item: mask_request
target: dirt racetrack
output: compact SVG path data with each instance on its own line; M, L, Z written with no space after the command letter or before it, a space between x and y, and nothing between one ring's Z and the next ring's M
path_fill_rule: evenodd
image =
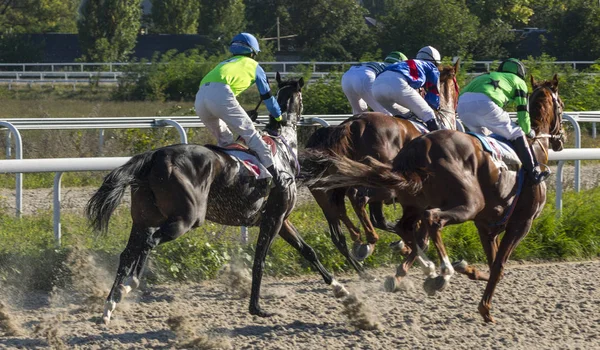
M9 323L22 335L4 336L0 327L0 348L43 348L51 344L53 348L110 349L162 348L297 349L397 349L404 348L441 349L589 349L600 348L600 261L530 265L511 262L497 290L492 311L497 324L484 324L476 311L485 283L472 281L463 276L455 276L447 290L433 297L427 297L421 289L423 278L419 270L413 269L409 277L415 288L392 294L382 291L382 278L394 271L393 267L373 271L380 280L373 282L362 282L354 274L338 277L364 304L358 315L378 326L376 330L358 330L344 314L344 307L317 275L280 279L267 278L263 286L263 308L280 314L265 320L247 314L248 298L236 296L217 280L196 284L173 284L148 287L130 296L129 301L119 305L114 320L108 327L101 324L100 310L92 311L80 304L56 307L45 294L12 292L10 297L4 292L0 298L9 308L0 308L0 325Z

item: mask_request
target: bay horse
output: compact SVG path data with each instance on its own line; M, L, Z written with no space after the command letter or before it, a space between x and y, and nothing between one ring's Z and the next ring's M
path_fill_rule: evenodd
M333 175L312 179L312 185L327 189L351 186L370 186L394 189L398 200L405 210L401 219L396 226L397 233L411 246L412 250L404 262L397 269L395 276L386 279L386 290L394 290L416 258L421 260L424 271L428 276L423 286L429 295L444 290L454 272L441 237L441 229L446 226L474 220L490 269L489 276L469 265L458 266L456 271L468 275L471 279L488 281L478 310L485 322L495 322L490 313L492 296L503 274L504 267L514 249L530 230L533 220L540 215L546 200L546 184L533 185L523 172L518 176L513 172L498 168L479 140L471 135L457 131L441 130L424 135L412 141L401 150L390 166L370 158L361 163L345 158L331 158L327 155L312 154L314 161L330 164L336 169ZM539 83L531 76L533 90L529 102L532 128L537 135L529 141L532 150L541 164L547 163L549 144L555 152L564 148L564 132L562 125L563 104L558 94L558 78L555 74L552 80ZM437 277L434 265L425 254L430 236L433 241L441 260L441 275Z
M322 266L314 250L304 241L288 218L296 202L296 190L295 175L298 171L296 126L301 116L302 106L301 90L304 84L303 79L283 81L277 73L278 92L277 100L282 110L283 119L288 121L285 125L278 123L271 117L266 129L271 134L276 145L275 164L286 186L271 188L250 176L241 176L239 163L218 147L186 144L172 145L133 156L127 163L109 173L87 204L86 213L94 229L106 233L110 218L120 201L127 187L131 187L131 208L132 226L129 241L121 254L115 281L105 303L103 319L107 325L115 308L125 295L138 286L148 255L157 245L171 241L208 220L224 225L239 226L259 226L260 230L258 238L252 271L252 283L249 312L262 317L271 316L259 306L260 289L266 255L277 233L303 255L321 275L326 283L333 287L335 296L341 297L348 294L344 287Z
M332 242L345 257L349 263L362 277L369 278L359 262L371 255L379 238L374 227L394 233L394 225L387 222L383 214L383 203L390 204L393 200L393 192L383 188L350 187L338 188L326 191L313 186L309 186L310 191L322 210L328 223ZM358 161L369 156L389 165L406 143L422 135L422 131L409 121L403 118L393 117L377 112L366 112L351 117L338 126L322 127L312 134L305 146L307 150L317 150L338 156L343 156ZM440 109L435 113L439 123L449 129L456 130L456 107L459 90L456 78L460 65L458 60L454 65L440 68ZM361 232L348 217L344 201L347 195L365 231L366 244L362 241ZM318 164L311 163L309 159L302 159L302 165L306 174L322 171ZM349 252L340 223L340 219L348 230L353 243L353 250ZM395 246L406 253L402 241L398 241ZM365 208L368 203L370 208L370 216Z

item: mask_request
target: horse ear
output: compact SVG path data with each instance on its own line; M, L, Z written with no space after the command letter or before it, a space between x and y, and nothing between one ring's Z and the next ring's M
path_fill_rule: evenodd
M558 80L558 75L559 74L555 73L552 80L552 85L553 83L554 87L558 88L559 78Z
M279 72L277 72L276 75L276 80L278 84L281 84L281 77Z
M304 80L302 76L298 81L299 90L300 89L304 86Z
M460 68L460 58L458 58L454 65L454 71L455 75L458 75Z
M530 79L532 87L532 89L533 89L538 86L538 84L535 80L535 79L533 75L530 75Z

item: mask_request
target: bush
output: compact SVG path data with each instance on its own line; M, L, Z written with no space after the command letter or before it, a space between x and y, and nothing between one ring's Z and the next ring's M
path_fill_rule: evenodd
M193 100L203 77L219 62L224 59L224 55L207 57L196 50L191 50L184 53L178 53L174 49L162 55L157 55L149 62L144 60L136 64L127 66L125 74L119 81L119 85L113 96L116 100L156 100L161 101L170 100L174 101Z

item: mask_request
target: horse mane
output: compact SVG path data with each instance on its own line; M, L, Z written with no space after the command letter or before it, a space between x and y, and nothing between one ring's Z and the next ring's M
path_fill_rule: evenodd
M454 81L456 74L454 67L455 66L449 65L445 65L447 66L442 66L439 68L440 74L440 79L439 77L440 85L444 85L449 84L449 83ZM450 95L453 91L453 89L443 89L444 95L444 99L445 101L449 101L451 96Z
M537 83L529 99L529 110L532 126L537 132L545 125L549 127L552 122L554 105L552 101L553 98L551 92L553 89L553 82L546 80L545 81Z

